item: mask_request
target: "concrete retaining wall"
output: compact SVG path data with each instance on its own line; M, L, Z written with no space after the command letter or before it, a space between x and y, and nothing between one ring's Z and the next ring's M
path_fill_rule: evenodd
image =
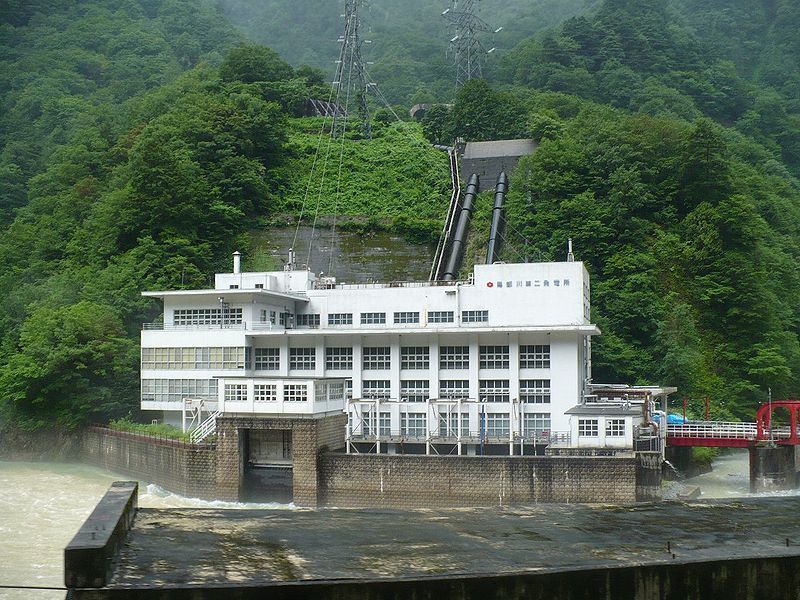
M147 437L119 432L90 429L83 434L81 441L81 458L90 463L120 473L154 483L181 495L206 499L217 499L216 472L217 452L210 449L197 449L182 445L174 445Z
M504 505L543 502L592 502L631 503L636 501L636 473L638 461L634 458L590 457L447 456L347 454L331 453L320 456L320 505L343 507L364 507L377 506L403 508Z

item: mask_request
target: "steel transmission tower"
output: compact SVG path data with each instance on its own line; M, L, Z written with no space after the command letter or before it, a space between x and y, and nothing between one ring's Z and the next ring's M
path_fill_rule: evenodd
M344 107L344 114L336 116L334 120L334 135L338 137L343 134L347 126L348 113L354 100L357 112L365 137L370 138L370 117L367 105L366 95L369 83L361 53L361 47L364 42L360 36L360 29L361 25L359 13L364 4L364 0L345 0L344 31L338 40L341 46L334 84L337 88L336 92L337 104Z
M477 0L451 0L451 6L441 14L454 26L455 35L450 41L448 52L453 58L456 68L456 88L460 88L465 82L471 79L482 77L482 63L487 53L479 38L479 34L492 31L489 25L477 15Z

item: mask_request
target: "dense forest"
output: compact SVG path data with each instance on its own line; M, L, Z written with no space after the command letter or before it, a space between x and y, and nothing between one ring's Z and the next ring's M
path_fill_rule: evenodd
M368 18L374 49L372 77L403 112L418 101L447 101L429 111L422 125L395 122L387 111L376 111L371 141L350 130L342 147L343 178L320 183L321 213L353 216L424 242L435 238L448 196L446 159L427 143L531 136L540 147L518 167L509 201L509 258L562 258L568 236L592 274L594 319L604 332L594 343L594 380L672 384L692 398L711 397L714 416L749 419L770 386L777 397L797 394L800 371L800 181L800 6L789 0L726 0L484 1L483 18L506 29L482 79L470 82L455 94L445 52L448 33L436 3L409 2L421 12L374 0ZM322 119L300 117L306 96L326 97L340 9L336 3L317 1L80 0L24 2L16 0L0 8L0 263L0 418L30 429L56 422L63 427L125 414L137 407L138 328L159 310L138 294L144 288L202 287L234 248L247 248L252 228L297 217L303 206Z

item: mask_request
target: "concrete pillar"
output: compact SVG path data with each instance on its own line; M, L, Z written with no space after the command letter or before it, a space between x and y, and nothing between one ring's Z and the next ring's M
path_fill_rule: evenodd
M771 446L765 445L750 448L750 486L751 492L792 489L797 488L797 472L798 464L796 456L796 448L792 446Z

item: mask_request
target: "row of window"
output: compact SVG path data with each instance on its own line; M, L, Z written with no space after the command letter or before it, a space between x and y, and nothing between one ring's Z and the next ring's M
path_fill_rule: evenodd
M484 415L482 432L469 429L469 413L451 413L438 415L438 428L431 432L434 436L449 437L458 437L460 428L460 435L477 437L482 433L488 437L509 437L511 432L511 422L509 413L489 413ZM391 416L389 412L379 412L376 425L375 412L364 414L359 422L362 436L370 436L379 435L383 436L400 435L414 437L427 437L427 413L400 413L400 431L391 431ZM550 433L550 413L526 413L523 420L525 436L530 437L539 437Z
M321 317L319 313L299 314L293 315L295 325L299 327L308 327L315 328L321 325ZM393 313L393 324L419 324L421 320L421 313L417 311L398 311ZM365 312L359 314L361 325L382 325L387 323L387 312ZM488 322L489 314L488 310L466 310L461 312L462 318L462 323L475 323ZM427 311L427 323L455 323L455 311ZM350 325L354 323L353 313L330 313L327 317L328 326ZM274 325L275 321L275 312L262 310L261 315L262 322L266 322L268 318ZM292 315L287 319L282 312L281 324L285 325L287 320L291 319ZM241 309L229 309L239 311L239 322L241 322ZM195 324L207 324L202 321Z
M141 355L142 359L142 369L186 370L197 369L245 369L250 363L250 348L240 347L210 347L188 348L149 348L143 347Z
M549 404L551 400L550 380L536 379L532 380L520 380L519 398L521 402L535 404ZM483 401L490 402L510 402L510 380L480 380L478 398ZM425 402L431 397L429 380L400 380L400 400L407 402ZM439 399L464 399L469 398L469 380L440 380L439 385ZM362 385L362 399L391 399L391 382L387 380L363 380Z
M578 435L581 437L599 437L599 419L578 419ZM605 433L606 437L623 437L626 435L624 419L606 419L605 424Z
M185 398L192 398L216 400L218 392L218 380L214 379L207 380L189 379L142 379L141 384L141 401L158 402L181 402Z
M142 369L245 369L250 363L250 348L240 347L211 347L207 348L142 348ZM510 353L508 345L488 345L479 347L479 368L484 369L508 369L510 365ZM441 346L439 353L439 368L447 370L462 370L470 368L469 346ZM519 368L550 368L550 345L521 345L519 349ZM428 370L430 366L430 348L425 346L409 346L400 348L401 370ZM391 368L391 348L387 346L362 348L362 370L387 370ZM325 369L330 370L353 370L353 347L327 347L325 351ZM289 348L289 369L294 370L316 370L316 349L312 347ZM254 366L255 370L280 370L280 348L254 348Z
M178 326L215 325L237 325L242 323L242 308L233 308L221 307L223 308L203 309L176 309L173 313L173 325Z

